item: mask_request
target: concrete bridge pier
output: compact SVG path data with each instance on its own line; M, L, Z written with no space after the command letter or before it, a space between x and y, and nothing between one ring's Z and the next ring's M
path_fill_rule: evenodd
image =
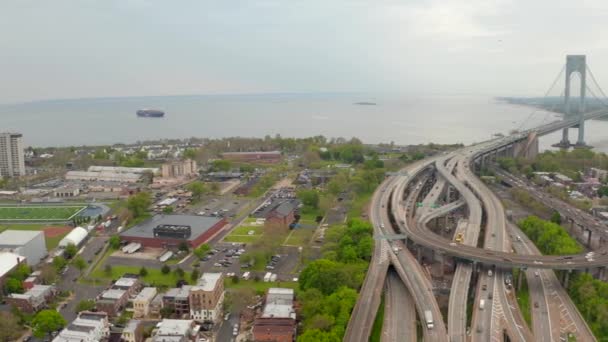
M602 267L598 268L598 280L605 281L606 281L606 267Z
M522 284L523 274L525 271L525 269L521 269L520 267L517 278L517 285L516 289L519 290L521 289Z
M572 270L565 270L563 274L562 281L562 286L565 288L563 289L567 289L569 284L569 279L571 271Z
M557 147L565 149L570 148L571 144L569 140L569 128L564 128L562 131L562 137L560 142L552 146Z

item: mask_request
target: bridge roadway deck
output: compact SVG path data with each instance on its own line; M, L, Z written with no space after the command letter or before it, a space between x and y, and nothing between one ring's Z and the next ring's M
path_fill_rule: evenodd
M382 328L381 341L387 342L417 341L416 330L416 313L414 301L411 295L404 284L395 272L389 271L386 282L385 307L384 323Z
M468 295L473 269L472 265L468 263L458 262L452 283L449 300L448 313L448 331L451 341L458 342L466 342L466 310ZM468 198L470 202L467 203L468 213L468 218L464 222L465 226L463 231L464 239L463 244L476 246L480 234L482 215L482 210L480 202L471 192L468 188L463 187L461 196ZM463 165L460 155L453 158L457 164L456 171L458 177L462 173ZM441 173L447 173L448 170L441 168Z
M559 269L584 269L592 267L604 267L608 262L608 255L599 255L592 261L587 261L584 254L565 256L529 256L516 254L499 250L491 250L464 245L460 244L455 246L451 244L451 241L424 229L422 230L407 226L403 233L410 239L416 243L443 253L464 259L505 268L514 268L529 267ZM419 163L420 166L410 173L410 176L395 176L395 187L401 187L400 191L403 192L405 187L403 183L407 184L410 177L413 177L434 163L435 159L430 159L423 163ZM456 189L460 191L464 185L459 182L455 183L451 183ZM476 177L472 177L468 182L470 187ZM465 201L469 202L473 200L463 195ZM485 190L479 188L478 192L485 191ZM565 260L570 262L568 265Z
M386 276L390 262L388 255L389 246L387 240L375 240L374 249L370 264L356 303L351 314L349 322L345 334L344 341L353 342L367 342L369 338L381 300L381 292L384 286ZM379 211L373 208L379 207L380 199L385 194L377 190L372 197L371 218L375 234L382 234L380 226L381 220ZM388 178L381 187L392 181Z
M421 324L425 341L448 341L446 327L440 310L434 295L431 282L426 276L422 267L406 247L402 241L392 241L392 247L398 251L390 254L393 266L415 301L418 317L425 318L424 311L429 309L433 315L434 327L428 330L426 323ZM418 187L409 194L407 200L402 200L404 192L394 191L385 191L391 194L391 200L395 208L393 213L397 222L398 230L403 231L403 226L408 225L411 218L407 213L404 207L405 204L413 205L413 198L417 198L421 189ZM408 171L417 173L427 166L423 163L417 163L409 166ZM395 176L395 181L402 186L407 182L401 182L401 176ZM386 233L394 233L394 231L389 232L390 227L387 224ZM382 210L387 215L386 219L388 223L388 211Z
M493 294L491 307L492 313L489 332L492 341L502 341L503 329L507 331L508 336L514 341L528 341L533 340L533 336L527 326L511 291L506 286L504 280L504 272L497 268L492 276L489 272L482 272L481 279L486 278L486 281L493 283L492 288ZM486 224L484 248L501 251L510 251L510 246L506 231L506 222L504 209L500 201L478 178L465 167L464 176L485 208L486 216ZM482 291L478 291L476 303L485 297ZM488 341L488 338L482 340Z

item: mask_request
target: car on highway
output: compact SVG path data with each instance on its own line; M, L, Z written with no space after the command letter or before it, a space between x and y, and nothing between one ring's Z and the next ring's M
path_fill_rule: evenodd
M534 273L535 277L540 277L540 275L538 271L535 271Z
M535 308L539 308L539 306L538 302L534 302L534 306Z
M491 269L487 271L489 272L487 273L488 275L488 277L492 277L493 273Z

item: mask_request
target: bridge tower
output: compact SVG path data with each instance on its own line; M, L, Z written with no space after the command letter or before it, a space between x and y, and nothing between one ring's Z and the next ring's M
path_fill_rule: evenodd
M573 115L574 115L578 115L579 121L578 126L578 137L575 147L585 147L586 145L584 141L584 121L583 117L586 106L585 100L586 94L586 55L567 55L566 59L565 80L564 105L565 119L571 119ZM571 82L571 77L573 73L578 73L580 77L580 91L577 112L573 114L571 108L571 98L570 94ZM571 146L568 134L568 128L564 128L562 134L562 140L558 145L563 148L567 148Z

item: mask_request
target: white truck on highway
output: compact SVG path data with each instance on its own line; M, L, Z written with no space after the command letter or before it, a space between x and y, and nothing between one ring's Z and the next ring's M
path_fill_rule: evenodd
M434 325L434 323L432 313L430 310L425 310L424 315L425 313L425 318L427 326L427 329L433 329Z
M485 306L485 301L484 299L480 299L479 304L479 308L480 310L484 310Z

